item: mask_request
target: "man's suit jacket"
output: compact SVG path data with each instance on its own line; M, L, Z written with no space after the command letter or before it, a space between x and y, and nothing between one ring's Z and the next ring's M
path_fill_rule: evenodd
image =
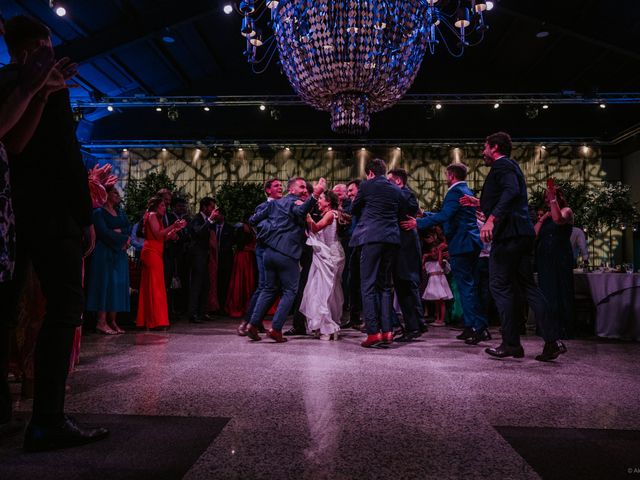
M188 252L191 257L200 259L204 259L208 258L210 247L210 233L214 230L214 225L204 218L203 213L197 213L189 223L187 228L189 232L190 242L188 249Z
M423 218L417 219L417 223L419 230L437 225L442 225L447 240L449 253L455 255L470 253L480 250L482 246L474 207L462 207L459 202L463 195L473 195L473 193L468 187L465 182L460 182L450 188L445 197L441 211L437 213Z
M399 215L401 206L405 201L399 187L392 184L385 176L377 176L372 179L362 182L357 195L351 207L351 213L359 218L349 245L355 247L370 243L386 243L400 245Z
M498 242L505 239L523 236L536 236L529 213L528 200L525 178L518 164L513 160L505 156L498 159L492 164L491 169L485 180L481 196L481 209L486 216L494 215L495 219L493 237L494 241Z
M265 208L255 213L249 220L250 225L261 227L258 234L258 240L273 249L295 260L299 260L302 254L302 245L304 241L304 233L306 216L316 204L317 200L311 195L303 204L295 205L300 197L293 195L287 195L281 199L269 202Z
M416 229L406 230L400 229L400 250L394 265L394 272L397 277L403 279L411 280L420 283L421 250L419 237ZM404 220L407 216L416 217L419 207L415 193L406 186L401 188L401 193L404 199L400 209L400 219Z

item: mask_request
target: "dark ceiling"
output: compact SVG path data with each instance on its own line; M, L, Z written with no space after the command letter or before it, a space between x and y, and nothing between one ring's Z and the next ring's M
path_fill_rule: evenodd
M51 28L58 55L68 55L80 63L79 87L71 91L75 100L117 96L230 95L288 95L294 93L275 61L263 75L253 74L244 57L245 41L239 32L241 19L239 15L224 15L222 8L226 1L206 0L66 0L67 16L59 19L50 9L47 0L0 0L0 6L6 19L21 12L40 19ZM409 94L535 94L573 91L590 99L604 93L640 92L640 6L636 0L603 1L595 0L501 0L486 18L491 27L483 43L467 51L461 59L453 58L440 48L433 57L428 54ZM496 111L489 105L448 105L428 120L425 106L399 105L373 116L369 139L429 140L440 139L479 139L494 130L505 129L518 139L579 139L612 141L639 124L640 105L634 102L601 109L596 105L554 105L532 120L525 117L525 105L505 105ZM104 108L85 112L81 138L89 142L120 140L251 140L338 139L329 129L329 115L305 106L279 106L279 121L254 106L214 107L209 113L195 107L180 109L178 121L169 121L165 112L158 113L152 108L123 108L111 113ZM546 38L535 37L540 30L550 31ZM1 46L0 60L7 61L6 52ZM174 43L163 42L162 36L172 36Z

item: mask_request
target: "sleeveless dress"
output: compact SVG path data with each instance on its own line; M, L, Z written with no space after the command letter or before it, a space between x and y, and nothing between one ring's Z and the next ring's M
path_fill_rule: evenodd
M239 247L234 256L231 278L225 304L225 309L229 316L233 318L239 318L245 315L247 309L253 293L256 287L257 279L257 270L255 253L256 243L255 236L251 233L245 234L243 239L245 243Z
M308 333L318 329L322 335L329 335L340 330L340 323L344 298L341 283L342 273L345 263L345 255L337 233L337 214L334 210L334 221L321 231L316 233L310 232L306 243L312 247L313 251L312 263L299 310L307 318L307 329Z
M428 282L422 297L423 299L428 301L449 300L454 297L447 281L446 276L441 267L439 262L430 260L425 262L425 270L428 276Z
M164 242L162 238L155 237L149 225L149 214L146 213L144 219L145 242L141 254L142 269L139 294L139 299L136 326L151 329L169 326L168 311L164 277L164 263L163 258Z
M538 275L539 286L550 307L553 320L559 329L559 336L564 340L572 335L574 287L573 282L573 253L570 241L572 229L572 224L557 225L551 218L547 218L542 225L538 233L535 256Z

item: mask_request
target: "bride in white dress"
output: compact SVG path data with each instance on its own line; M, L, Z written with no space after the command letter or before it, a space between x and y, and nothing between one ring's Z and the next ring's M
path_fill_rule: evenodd
M308 279L303 295L302 301L299 309L307 318L307 333L319 334L323 339L338 339L339 325L341 320L343 303L343 295L341 283L342 273L345 262L345 255L337 234L338 198L333 192L327 191L319 197L318 206L322 214L322 219L316 223L308 215L307 222L309 229L307 244L313 248L313 257Z

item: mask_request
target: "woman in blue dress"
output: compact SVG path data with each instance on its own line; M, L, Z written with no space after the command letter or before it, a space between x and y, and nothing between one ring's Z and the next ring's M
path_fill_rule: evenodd
M100 333L111 335L125 332L118 326L116 318L118 312L126 312L130 311L129 269L127 252L130 242L129 236L130 228L126 215L119 207L121 200L120 194L116 188L112 186L107 188L107 200L103 207L94 209L93 220L96 232L96 246L91 258L87 279L87 291L86 310L97 312L97 319L96 330Z

